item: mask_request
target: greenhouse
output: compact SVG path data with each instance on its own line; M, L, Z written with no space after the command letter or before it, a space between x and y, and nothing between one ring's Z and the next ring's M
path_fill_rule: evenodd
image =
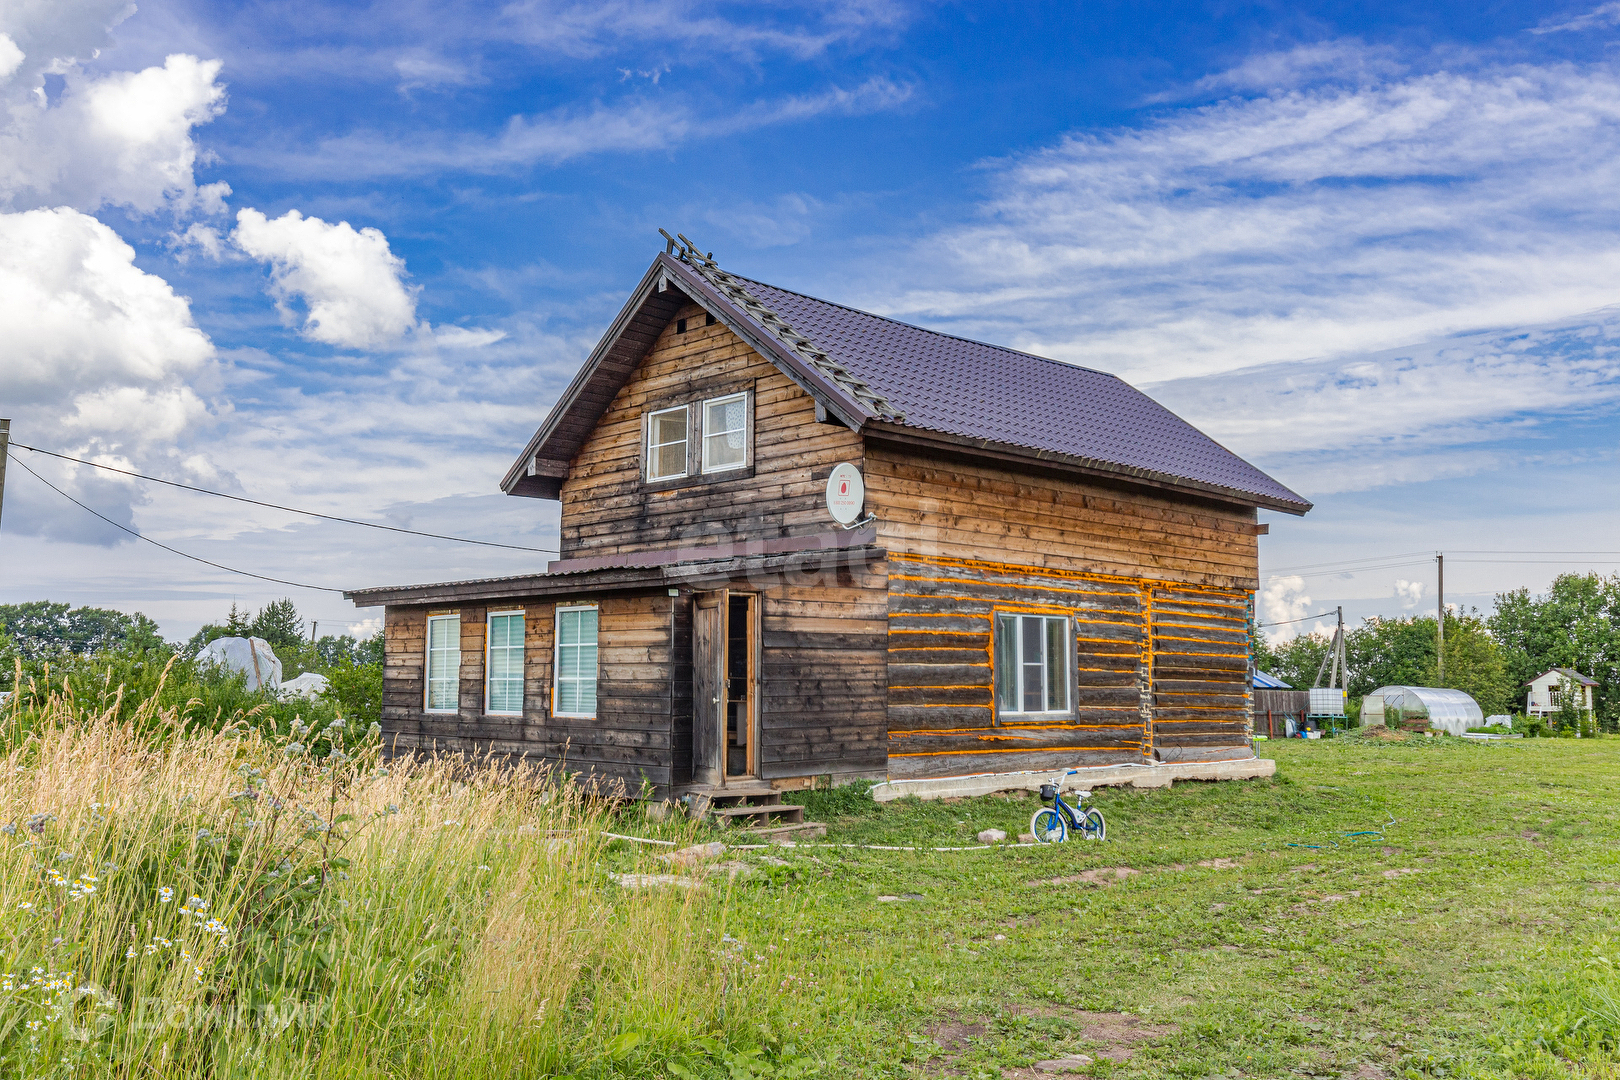
M1405 686L1385 686L1363 697L1360 716L1363 727L1381 725L1396 729L1419 725L1426 720L1429 729L1457 736L1463 736L1470 727L1483 727L1484 721L1482 710L1472 697L1462 690Z

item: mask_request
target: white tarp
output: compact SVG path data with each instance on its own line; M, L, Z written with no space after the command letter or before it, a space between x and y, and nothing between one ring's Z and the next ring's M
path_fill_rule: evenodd
M1309 715L1346 716L1345 702L1346 692L1341 688L1312 688L1309 692Z
M282 698L299 697L312 700L316 697L327 692L329 688L329 680L323 675L313 672L307 672L284 682L279 686Z
M223 637L210 642L198 656L199 663L217 665L231 671L245 672L247 689L276 691L281 684L282 666L268 642L261 638Z

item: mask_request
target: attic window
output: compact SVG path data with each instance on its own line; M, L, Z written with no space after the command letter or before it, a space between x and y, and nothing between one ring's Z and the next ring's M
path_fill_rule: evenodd
M677 320L676 331L679 334L683 334L687 332L687 318L681 318Z
M647 435L647 479L652 480L674 479L686 476L688 469L689 406L683 406L652 413L648 416Z
M703 406L703 472L708 473L747 466L749 396L746 392L706 401Z
M704 325L707 326L713 326L716 322L715 315L706 313Z

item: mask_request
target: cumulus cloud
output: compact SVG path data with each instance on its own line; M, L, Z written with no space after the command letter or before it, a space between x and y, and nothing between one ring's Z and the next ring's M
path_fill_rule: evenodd
M275 220L252 208L240 210L231 240L251 257L271 264L271 290L284 317L291 323L299 318L292 305L299 302L303 308L302 334L313 340L350 349L390 345L415 327L416 288L404 284L405 262L391 252L385 234L373 227L356 230L347 222L332 223L291 210Z
M104 205L124 205L144 214L166 207L210 213L221 211L230 187L222 182L198 185L194 174L200 155L191 130L216 118L225 108L225 88L217 82L221 62L176 53L161 66L91 78L66 61L65 90L57 103L47 103L35 85L22 95L14 84L6 97L4 121L0 121L0 196L12 209L63 204L90 211ZM60 58L28 58L36 84L47 68L65 64Z
M83 213L65 207L0 215L0 334L6 345L6 362L0 365L0 398L14 407L16 440L95 455L112 463L168 455L181 437L210 422L214 413L200 392L216 382L214 347L194 322L188 304L165 281L134 266L135 252L104 224ZM82 511L70 508L71 514L7 514L7 528L26 532L70 519L83 527ZM100 507L127 516L130 495L125 491ZM108 483L85 476L74 484Z
M1409 609L1415 607L1421 600L1425 586L1423 582L1395 579L1394 584L1394 596L1401 601L1403 607Z
M1297 575L1269 577L1258 599L1258 622L1280 624L1266 629L1267 638L1274 641L1287 640L1304 631L1299 621L1311 613L1312 598L1305 593L1305 579Z
M1210 105L1167 111L1140 127L1069 137L1047 150L990 165L990 192L978 221L939 233L917 248L909 292L878 296L887 311L1145 380L1205 374L1269 362L1374 351L1484 327L1537 323L1610 304L1620 290L1620 212L1610 195L1620 178L1620 78L1610 65L1493 66L1453 55L1450 68L1381 77L1368 65L1352 80L1283 87Z

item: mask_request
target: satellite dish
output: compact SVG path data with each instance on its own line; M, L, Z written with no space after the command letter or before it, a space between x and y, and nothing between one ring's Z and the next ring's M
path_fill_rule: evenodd
M848 525L859 519L864 503L864 483L860 472L853 464L841 463L833 468L827 482L826 501L830 515L839 524Z

